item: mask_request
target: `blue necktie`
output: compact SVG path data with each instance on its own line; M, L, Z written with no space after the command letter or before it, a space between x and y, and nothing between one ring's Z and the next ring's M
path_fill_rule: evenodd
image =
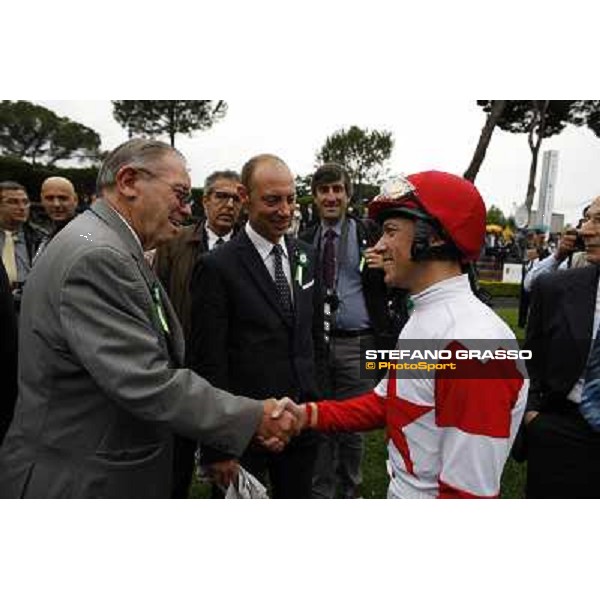
M596 431L600 431L600 331L598 331L592 345L585 373L585 381L579 406L580 413L592 428Z

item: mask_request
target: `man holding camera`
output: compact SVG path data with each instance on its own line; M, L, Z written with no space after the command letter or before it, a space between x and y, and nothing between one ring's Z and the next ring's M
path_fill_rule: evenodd
M527 293L531 291L533 283L540 275L554 272L560 269L573 268L587 266L589 263L586 258L584 242L577 229L569 229L562 234L556 250L550 255L536 263L527 274L524 281L524 288ZM578 224L578 228L587 221L587 216L590 206L588 205L583 212L583 217Z
M311 186L313 195L320 214L320 221L300 235L301 239L313 245L317 251L324 293L323 334L326 352L325 367L321 372L325 397L341 400L361 394L372 389L378 373L373 371L373 380L360 377L361 347L387 349L394 347L399 330L399 324L408 318L404 313L395 320L388 306L388 294L381 269L370 263L378 258L367 251L380 239L381 230L378 224L368 219L361 220L347 214L353 186L346 170L334 163L327 163L318 168L313 176ZM322 435L313 484L313 498L334 498L338 487L342 498L353 498L359 495L363 446L362 432L342 432Z

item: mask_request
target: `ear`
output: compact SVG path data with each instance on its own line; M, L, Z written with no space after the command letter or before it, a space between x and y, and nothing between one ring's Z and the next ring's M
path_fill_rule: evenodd
M430 238L429 242L432 247L442 246L447 242L435 232L433 232L430 237Z
M242 203L243 206L247 206L250 200L249 196L249 192L247 188L243 185L238 183L237 187L237 191L241 199Z
M135 200L138 195L136 184L138 177L138 173L135 168L126 165L119 170L115 178L116 181L115 186L120 196L123 196L129 200Z

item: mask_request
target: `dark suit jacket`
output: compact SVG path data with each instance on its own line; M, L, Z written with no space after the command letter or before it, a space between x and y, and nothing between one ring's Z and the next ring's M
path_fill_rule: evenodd
M17 319L9 280L3 264L0 259L0 328L1 332L0 339L0 368L2 374L0 378L0 446L11 421L17 396Z
M288 396L299 402L318 399L319 393L315 368L313 340L315 289L320 287L315 275L314 251L304 243L287 239L293 281L294 317L285 316L277 300L275 284L260 256L243 229L236 237L222 247L201 257L192 280L192 333L189 355L190 367L216 386L234 393L242 393L259 399ZM300 285L295 276L302 254L307 260ZM226 458L222 455L207 462Z
M598 281L600 271L596 266L561 271L538 278L534 284L531 295L531 302L526 339L526 348L532 350L533 358L527 365L531 381L530 385L527 410L560 410L566 396L585 369L591 342Z
M205 225L206 221L202 219L198 223L184 227L181 233L173 240L163 245L157 249L154 269L166 290L181 323L187 345L189 345L191 330L191 307L190 286L193 270L200 256L208 251L208 236ZM236 225L233 231L235 235L239 229Z
M384 281L384 275L381 269L364 268L362 272L362 286L368 313L377 340L378 348L387 349L395 347L400 329L408 318L405 301L406 294L397 290L393 292L389 291ZM357 228L357 237L360 247L356 257L357 262L360 261L361 253L367 248L374 246L381 236L381 229L377 223L368 219L363 220L348 216L356 222ZM300 234L300 238L313 246L320 257L321 225L317 223Z

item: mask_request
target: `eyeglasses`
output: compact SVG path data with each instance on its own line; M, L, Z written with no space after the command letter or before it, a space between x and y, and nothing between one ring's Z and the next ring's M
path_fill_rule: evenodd
M180 205L183 206L191 204L193 200L191 190L185 186L178 184L173 184L156 174L146 169L137 167L136 170L145 173L150 176L164 183L169 186L176 197Z
M216 201L220 204L223 204L231 200L236 204L240 203L241 199L238 194L225 191L213 190L211 193Z

